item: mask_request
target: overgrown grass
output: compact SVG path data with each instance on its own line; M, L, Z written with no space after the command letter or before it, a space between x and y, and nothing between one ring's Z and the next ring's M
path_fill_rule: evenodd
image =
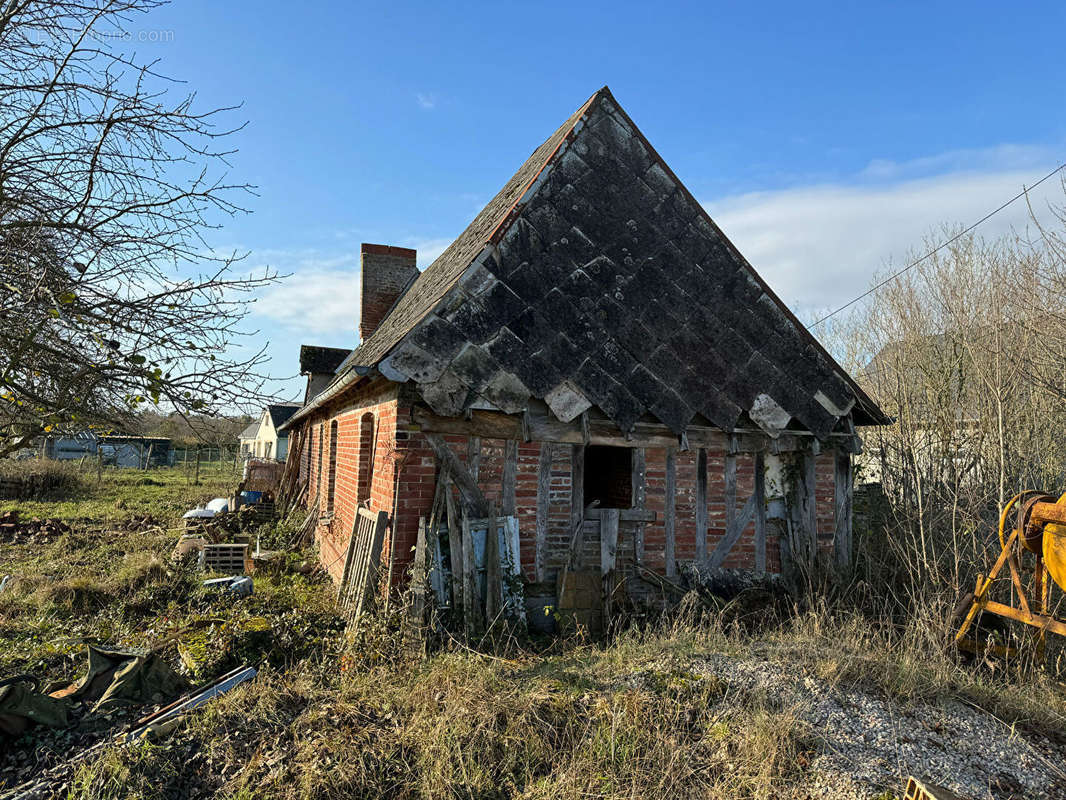
M225 697L188 721L186 729L169 744L110 753L79 770L74 797L164 797L169 792L235 797L323 798L340 797L454 798L659 797L758 798L799 782L804 755L813 746L809 732L791 711L757 697L741 698L719 680L675 668L668 658L679 646L675 636L630 637L606 649L570 643L558 655L528 653L509 660L463 650L438 654L424 660L394 652L367 659L366 640L351 649L339 668L326 662L293 675L272 674ZM155 780L158 775L169 776L166 790Z
M566 640L481 653L447 639L443 649L424 658L395 616L367 620L356 637L343 635L328 583L290 569L309 554L291 554L277 569L255 573L255 596L238 600L202 589L200 575L169 562L177 515L194 502L229 491L230 482L191 488L179 470L148 473L156 484L141 484L144 473L114 475L79 499L41 505L41 516L64 516L55 510L68 503L75 530L45 545L5 546L0 552L0 572L19 576L0 598L0 674L30 671L48 679L75 677L81 671L84 640L160 647L175 664L180 654L193 658L192 677L207 678L240 661L260 664L261 676L189 716L169 739L106 751L79 766L70 786L70 798L162 798L191 796L299 800L336 797L459 798L764 798L805 797L805 767L822 745L798 706L784 705L767 692L745 690L706 668L711 654L774 662L795 674L913 704L956 700L985 709L1008 724L1056 737L1066 726L1066 697L1053 669L968 663L951 649L947 602L878 614L872 593L856 585L822 589L798 607L771 606L763 613L707 614L689 607L646 627L621 631L608 645ZM122 531L122 518L146 513L161 519L161 527ZM285 543L299 521L263 533L264 548Z
M71 531L48 542L0 545L0 574L13 576L0 598L0 676L28 671L49 681L74 677L83 669L85 641L127 646L162 646L176 664L179 644L199 659L192 677L205 678L243 658L287 663L316 647L321 634L309 629L333 630L338 622L324 577L299 574L286 567L311 554L295 555L275 569L255 574L255 594L236 603L229 595L202 588L203 575L172 561L170 556L180 532L180 515L187 509L233 490L236 479L223 474L203 475L201 486L191 485L180 468L168 470L112 470L73 497L46 501L0 503L0 511L17 507L22 518L59 517L72 523ZM156 521L130 530L129 521L149 515Z
M963 663L917 622L913 631L874 625L856 613L819 607L754 631L688 618L627 631L603 646L572 641L557 642L542 652L478 653L457 645L424 659L407 646L403 634L375 620L337 657L314 660L287 674L272 671L187 719L181 732L163 743L110 752L80 768L73 798L156 798L179 795L300 799L354 797L432 798L758 798L808 797L805 767L820 749L819 734L804 721L803 706L789 706L770 693L743 689L705 667L711 653L779 663L792 673L914 704L954 699L980 707L1008 723L1054 737L1066 724L1066 696L1048 675L1003 673ZM168 775L165 792L155 778Z
M230 468L201 472L199 486L193 483L193 474L180 467L146 470L106 468L98 478L94 465L74 462L29 461L0 461L0 470L17 474L24 470L49 469L70 476L69 486L49 493L44 497L19 500L0 500L0 513L17 509L23 518L48 517L97 525L113 524L134 516L152 515L161 519L176 516L194 506L220 495L224 496L233 490L239 478Z

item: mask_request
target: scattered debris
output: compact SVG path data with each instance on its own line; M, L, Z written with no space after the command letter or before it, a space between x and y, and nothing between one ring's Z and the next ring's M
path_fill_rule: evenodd
M39 685L37 679L29 675L19 675L0 682L0 733L9 736L20 736L31 724L40 724L55 728L63 728L69 724L68 703L38 691Z
M254 591L252 578L241 575L239 576L230 576L205 580L202 585L206 588L219 589L224 589L229 591L238 596L248 596L252 595Z
M58 538L71 530L70 526L62 520L56 519L42 519L20 522L18 511L13 510L0 515L0 542L15 544L44 544Z
M188 693L170 705L139 721L137 728L117 738L121 742L133 742L151 735L157 736L169 733L182 715L203 705L212 699L255 677L257 673L255 668L246 665L237 668L221 676L208 686L197 691Z

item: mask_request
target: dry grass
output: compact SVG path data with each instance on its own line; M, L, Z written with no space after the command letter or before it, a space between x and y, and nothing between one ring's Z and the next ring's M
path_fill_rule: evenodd
M75 797L163 797L201 793L208 796L302 798L362 797L439 798L659 797L762 798L797 782L804 752L811 748L810 736L789 708L777 708L763 698L730 696L730 688L714 678L686 672L668 665L681 645L676 637L633 635L606 649L569 643L558 655L527 654L508 660L463 651L444 653L422 660L396 652L369 660L352 651L340 662L349 668L336 671L324 663L289 676L271 675L226 697L195 719L171 745L112 752L80 772ZM158 775L172 776L166 788L159 785ZM694 631L687 644L705 638Z

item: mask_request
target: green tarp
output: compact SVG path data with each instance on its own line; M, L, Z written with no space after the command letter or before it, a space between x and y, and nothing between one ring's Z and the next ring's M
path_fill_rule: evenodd
M121 706L137 703L160 702L177 694L185 688L185 681L157 654L146 651L118 650L88 644L88 671L68 696L73 700L80 699L88 703L96 702L92 707L93 712L105 712Z

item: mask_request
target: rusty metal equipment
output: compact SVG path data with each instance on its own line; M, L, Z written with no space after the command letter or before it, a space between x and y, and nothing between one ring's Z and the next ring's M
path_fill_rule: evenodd
M941 787L931 784L920 782L912 776L910 776L907 783L903 800L962 800L957 795Z
M984 645L968 636L979 615L992 615L1020 622L1038 629L1037 657L1042 659L1046 632L1066 636L1066 621L1056 618L1051 607L1051 583L1056 584L1061 591L1066 591L1066 493L1059 498L1037 491L1027 491L1014 496L1001 511L998 530L1001 551L988 576L979 575L974 592L965 596L958 606L957 615L964 615L962 623L955 636L955 643L963 649L994 652L1001 655L1013 655L1016 650L1000 645ZM1006 587L1010 603L1004 603L991 599L992 588ZM1015 522L1008 535L1005 527L1013 511ZM1023 576L1029 577L1027 588ZM1006 566L1007 574L1000 576Z

